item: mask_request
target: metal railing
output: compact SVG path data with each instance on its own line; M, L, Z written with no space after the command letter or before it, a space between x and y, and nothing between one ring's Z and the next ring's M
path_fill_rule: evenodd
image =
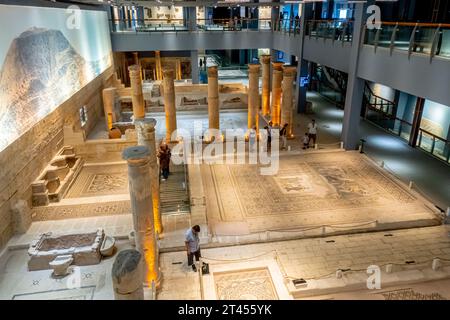
M413 52L415 53L428 55L432 60L435 56L450 58L450 24L420 23L394 22L382 22L380 29L371 29L365 28L364 44L374 46L375 50L379 47L389 48L391 53L395 50L407 51L409 58Z
M306 34L310 39L313 38L330 39L334 42L335 41L348 42L352 42L353 36L353 21L349 20L308 20L306 23Z
M266 31L279 32L296 35L300 33L300 19L265 19L243 18L235 18L233 19L198 19L194 21L183 19L111 19L110 24L112 33L129 32L169 32L210 31Z

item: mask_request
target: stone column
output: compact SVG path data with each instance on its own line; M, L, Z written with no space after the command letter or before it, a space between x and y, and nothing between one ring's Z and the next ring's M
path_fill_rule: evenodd
M112 280L115 300L144 300L143 281L144 266L142 256L140 252L132 249L129 249L119 252L112 266Z
M209 125L209 129L220 129L219 114L220 114L219 103L219 99L218 76L218 71L217 66L212 66L208 68L208 107Z
M103 103L105 118L107 128L108 132L112 127L112 123L117 121L116 118L115 110L114 105L115 107L116 88L110 87L112 88L108 88L104 89L102 93L103 97Z
M271 56L269 55L263 55L261 56L262 66L262 114L265 116L270 114L270 64Z
M177 67L176 78L177 80L181 80L182 78L181 62L178 58L176 61L176 69Z
M274 126L280 126L280 109L282 89L282 82L283 74L282 70L283 62L273 62L272 65L273 69L272 86L272 92L271 115L271 119Z
M151 184L150 150L144 146L134 146L125 149L122 155L124 160L128 161L128 170L129 188L136 244L136 249L144 256L144 271L143 280L146 286L151 286L152 281L159 285L160 275L157 257L158 256L156 238L154 226L154 221Z
M149 149L150 155L150 169L151 179L152 201L153 205L154 225L155 231L157 234L157 236L161 234L163 230L160 209L159 175L159 169L157 159L156 141L155 132L155 128L157 121L152 118L146 118L142 119L135 121L136 132L137 130L138 145L145 146Z
M128 68L130 77L131 88L132 96L132 102L134 119L145 118L145 103L143 94L142 85L141 69L139 65L133 65Z
M134 64L139 65L140 65L139 60L139 53L137 52L133 52L133 56Z
M160 51L155 51L156 67L156 79L159 80L163 80L163 75L161 59Z
M248 67L249 80L248 99L248 129L252 129L253 127L257 127L258 132L258 116L260 104L259 87L259 80L260 64L249 64Z
M292 66L283 67L282 94L281 123L279 124L282 126L286 123L288 123L288 137L293 137L293 99L294 95L293 88L293 84L296 74L296 67Z
M168 144L171 140L171 136L173 132L177 129L176 112L175 98L174 79L174 71L171 69L165 69L163 73L164 73L163 85L164 99L165 110L166 118L166 140Z

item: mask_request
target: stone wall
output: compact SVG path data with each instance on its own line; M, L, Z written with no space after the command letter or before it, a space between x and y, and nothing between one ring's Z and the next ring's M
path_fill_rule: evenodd
M31 184L64 144L63 127L70 127L86 137L103 115L102 89L110 86L114 68L111 67L75 94L4 150L0 154L0 250L4 247L9 239L16 233L24 233L31 224L31 214L29 208L31 204ZM79 109L85 105L87 110L87 123L81 128Z

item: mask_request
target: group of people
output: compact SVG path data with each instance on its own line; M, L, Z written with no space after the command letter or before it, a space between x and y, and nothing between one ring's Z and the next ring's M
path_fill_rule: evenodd
M317 124L313 118L312 121L307 125L308 130L305 134L302 139L303 145L303 149L309 149L311 142L313 147L315 146L317 139ZM288 128L289 124L285 123L280 129L279 134L281 142L281 150L285 150L287 148ZM272 134L272 130L274 129L272 120L268 125L263 128L267 131L267 150L269 151L271 150ZM252 131L249 137L251 142L252 135ZM255 127L253 131L257 130Z

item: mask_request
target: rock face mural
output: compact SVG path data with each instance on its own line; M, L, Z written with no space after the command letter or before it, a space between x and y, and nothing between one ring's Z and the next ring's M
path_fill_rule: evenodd
M0 46L0 77L0 151L4 149L10 144L83 87L108 68L111 64L111 48L108 31L106 12L85 11L81 10L75 13L80 21L79 26L71 29L67 27L68 12L63 9L57 9L11 6L0 6L0 29L7 30L9 26L5 25L12 15L21 15L16 19L17 23L22 24L23 32L16 28L13 32L19 32L7 45L4 41ZM83 50L83 41L91 48ZM101 37L101 39L86 39L86 37ZM31 19L26 19L29 14ZM35 19L41 15L41 19Z

